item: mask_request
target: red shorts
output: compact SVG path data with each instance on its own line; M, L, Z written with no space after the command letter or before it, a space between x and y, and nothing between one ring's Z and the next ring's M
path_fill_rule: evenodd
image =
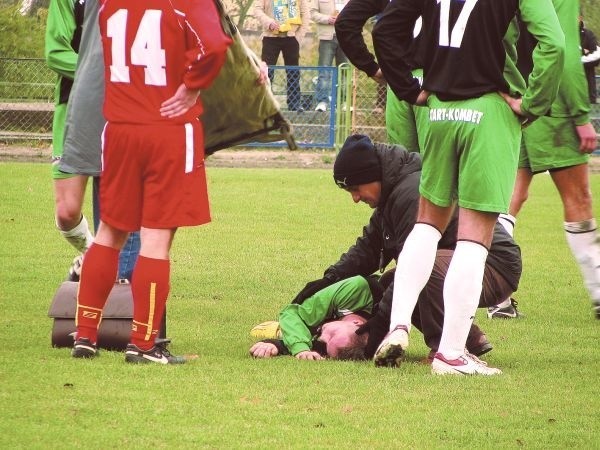
M103 134L102 166L100 197L100 214L102 221L115 228L125 231L135 231L141 228L166 229L210 223L210 214L204 160L204 141L202 124L197 121L183 125L157 125L150 126L108 123Z

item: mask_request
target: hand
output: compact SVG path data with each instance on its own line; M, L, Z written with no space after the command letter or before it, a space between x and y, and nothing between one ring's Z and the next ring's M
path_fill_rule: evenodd
M576 130L579 137L580 143L579 152L584 153L591 154L597 147L597 135L595 129L591 123L587 123L580 126L576 126Z
M260 61L259 64L259 74L257 79L256 82L257 85L262 85L266 84L266 80L268 79L268 67L265 61Z
M522 109L521 111L522 98L514 98L509 95L508 94L503 92L499 92L499 93L510 107L515 114L519 116L523 116Z
M257 342L250 348L249 352L253 357L258 358L268 358L273 357L278 355L278 352L277 348L274 344L265 342Z
M381 69L378 69L377 71L371 78L374 80L378 83L382 85L386 84L386 81Z
M322 360L325 358L318 353L314 351L302 351L295 355L296 359L307 360Z
M278 31L280 27L280 25L276 22L271 22L269 25L268 29L271 31Z
M174 96L165 101L161 105L160 112L161 116L171 118L180 116L186 113L190 108L194 106L197 100L200 90L190 90L182 83L178 88Z
M416 100L415 104L419 106L427 106L427 101L430 94L428 91L422 90L419 94Z
M375 315L370 319L358 328L355 332L357 335L361 335L365 333L369 333L366 346L364 351L365 353L365 357L369 359L373 358L375 352L383 339L389 330L389 319L385 319L379 315Z
M302 304L305 300L313 295L319 291L329 286L335 282L335 281L329 279L330 278L324 278L307 283L305 286L297 295L292 301L293 304Z
M330 16L328 19L328 24L330 25L334 25L336 21L337 17L338 16Z

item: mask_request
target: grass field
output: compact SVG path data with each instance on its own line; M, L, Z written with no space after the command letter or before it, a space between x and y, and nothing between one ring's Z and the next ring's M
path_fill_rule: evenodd
M198 353L200 358L182 367L128 366L120 353L106 352L91 362L72 359L68 349L50 348L51 321L47 316L48 306L74 254L54 229L52 187L47 164L0 163L0 448L331 448L599 448L600 374L599 322L593 319L580 275L564 240L560 202L548 176L540 175L535 179L529 201L519 219L516 235L524 254L524 274L516 297L526 318L516 321L489 321L481 309L476 319L495 346L486 359L504 370L503 376L488 378L432 377L429 367L417 363L427 352L417 331L413 332L407 362L399 369L376 368L369 362L299 361L289 357L255 361L246 354L252 341L248 333L253 324L273 318L306 282L316 278L354 242L371 212L365 205L354 205L347 194L335 187L329 171L290 169L209 169L213 222L205 227L179 230L172 253L173 269L168 326L173 352ZM594 174L591 187L599 200L600 176Z

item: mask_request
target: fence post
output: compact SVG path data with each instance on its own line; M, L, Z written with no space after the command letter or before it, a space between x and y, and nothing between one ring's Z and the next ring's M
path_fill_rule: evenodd
M337 102L336 127L335 150L339 151L346 138L350 133L351 109L352 102L349 94L350 94L352 87L352 80L351 76L352 72L352 66L348 63L343 63L338 66Z

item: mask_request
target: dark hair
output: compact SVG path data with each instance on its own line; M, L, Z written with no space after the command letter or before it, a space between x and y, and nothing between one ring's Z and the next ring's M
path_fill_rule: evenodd
M360 347L344 347L339 349L337 357L335 359L339 360L354 361L359 361L366 360L365 349L365 345Z

